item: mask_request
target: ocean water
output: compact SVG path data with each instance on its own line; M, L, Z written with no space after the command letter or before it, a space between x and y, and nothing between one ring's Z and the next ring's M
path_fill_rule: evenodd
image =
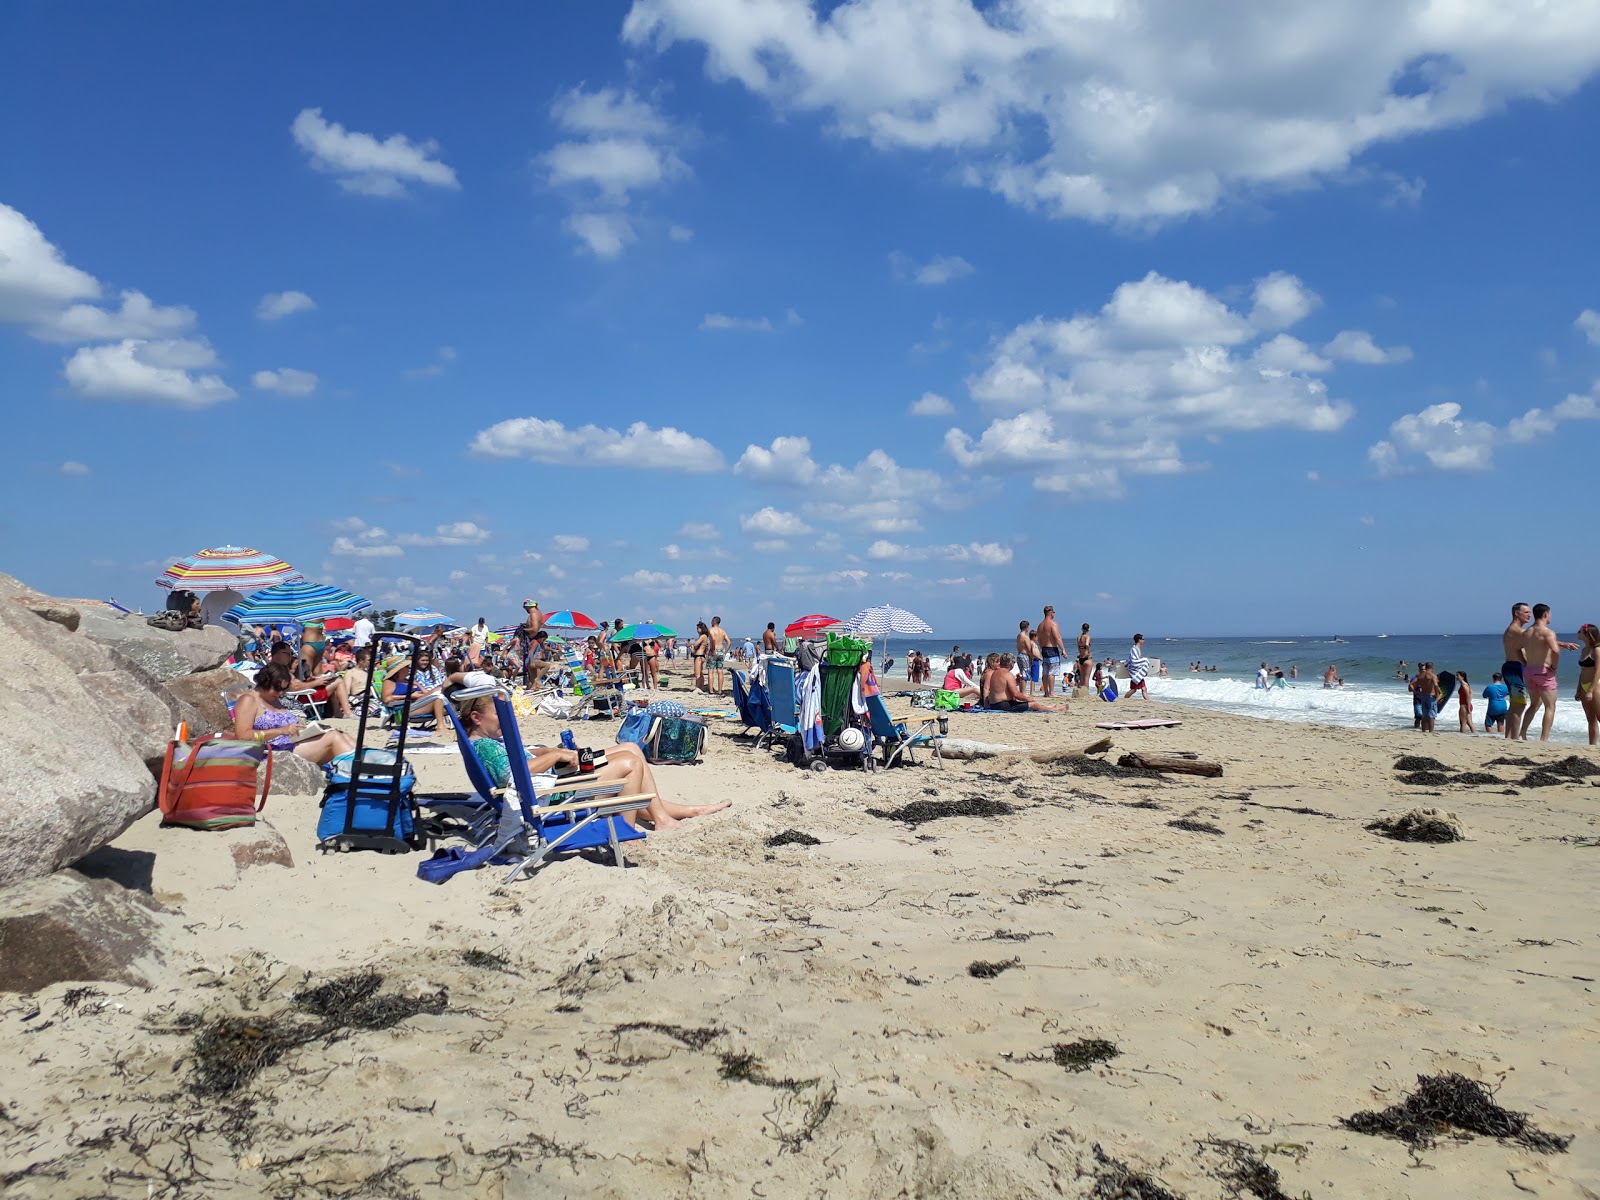
M1411 699L1396 671L1403 658L1412 674L1420 661L1432 661L1437 669L1467 674L1475 697L1473 715L1480 732L1486 703L1481 693L1503 660L1500 634L1356 636L1341 638L1334 635L1221 638L1164 638L1146 634L1146 654L1165 663L1169 675L1149 678L1149 693L1162 701L1265 719L1380 729L1411 729ZM975 656L1014 649L1014 639L951 639L893 638L889 648L896 661L890 682L904 680L905 651L913 646L929 656L940 678L953 643ZM1561 661L1557 711L1552 741L1587 744L1587 723L1575 699L1578 653L1565 650ZM1257 690L1253 682L1260 663L1286 671L1297 665L1300 676L1281 689ZM1126 659L1132 635L1115 638L1095 634L1094 656ZM1457 710L1452 699L1440 714L1437 725L1442 734L1457 730ZM1321 676L1331 662L1345 682L1342 688L1323 689ZM1193 661L1218 668L1215 673L1191 673L1188 668ZM1573 640L1571 630L1562 630L1562 640Z

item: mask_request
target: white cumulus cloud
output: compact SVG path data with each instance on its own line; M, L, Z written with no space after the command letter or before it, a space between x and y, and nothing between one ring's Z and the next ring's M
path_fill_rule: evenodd
M584 553L590 549L590 539L581 535L557 534L552 537L552 544L557 551L568 553Z
M95 399L135 400L195 409L202 408L234 398L236 394L218 375L191 373L216 364L215 352L205 343L191 340L149 341L126 339L118 343L80 348L67 361L62 373L71 387L82 396Z
M1160 222L1206 212L1237 196L1300 188L1345 176L1368 149L1472 123L1520 98L1545 99L1572 93L1600 68L1600 6L1578 0L1522 5L1493 0L1432 4L1282 0L1270 12L1231 0L1011 0L999 5L963 0L863 0L817 7L799 0L635 0L622 27L627 43L664 50L676 42L704 47L706 73L767 99L777 114L818 113L826 129L889 153L924 153L956 161L955 177L1050 216L1134 223Z
M257 390L269 391L292 397L303 397L314 393L319 381L318 376L311 372L290 368L280 368L276 370L263 370L252 374L252 384Z
M563 223L564 227L578 239L582 246L597 258L607 260L617 258L626 246L638 239L631 223L624 214L616 212L579 212L568 217Z
M0 321L34 324L48 320L75 301L98 298L102 287L95 277L67 263L60 250L48 240L34 223L16 209L0 203Z
M953 415L955 411L954 405L943 395L930 391L925 393L910 405L908 410L911 415L929 417L941 417Z
M625 431L589 425L568 429L562 422L525 416L502 421L477 433L470 447L474 453L489 457L516 458L571 467L623 467L656 469L689 473L713 473L726 466L722 453L708 442L672 427L653 428L639 421Z
M1259 342L1268 330L1312 311L1314 295L1295 277L1278 272L1257 281L1248 318L1200 287L1153 273L1119 286L1099 310L1062 319L1036 318L996 340L988 366L967 381L974 399L997 415L976 438L960 428L947 431L944 447L966 469L997 468L1033 472L1036 489L1068 497L1117 498L1125 493L1124 473L1169 474L1189 469L1182 451L1183 440L1276 429L1323 433L1339 430L1354 411L1348 403L1332 399L1318 374L1331 365L1287 332Z
M1409 361L1413 356L1410 348L1402 346L1385 349L1378 346L1368 332L1357 330L1346 330L1340 332L1322 348L1322 353L1333 359L1364 365L1392 365Z
M455 190L460 186L453 169L435 157L440 147L432 140L413 142L406 136L398 133L381 140L368 133L348 130L338 123L325 121L320 108L307 108L299 113L290 127L295 141L308 156L314 169L335 176L342 190L354 193L386 197L405 195L409 184L419 184Z
M745 533L770 538L780 538L803 535L811 532L811 528L796 514L779 510L771 506L766 506L754 513L740 516L739 521L741 530Z
M1463 417L1462 406L1454 402L1439 403L1400 417L1390 426L1389 437L1370 446L1367 457L1379 475L1403 474L1417 458L1438 470L1489 470L1496 447L1532 442L1555 433L1563 421L1600 419L1600 382L1592 393L1570 395L1548 411L1534 407L1500 427L1486 421Z
M401 546L426 547L473 545L481 544L491 538L491 532L470 521L438 524L432 534L402 534L396 540Z
M88 476L91 472L86 464L76 461L69 460L63 462L59 468L60 473L67 476L76 477Z
M1600 345L1600 312L1586 308L1578 317L1575 322L1576 327L1591 345Z
M838 464L820 465L811 458L811 444L807 437L779 436L766 447L749 445L734 467L736 473L758 482L803 489L809 494L802 504L802 512L808 519L849 525L876 534L904 533L921 528L921 518L929 508L955 508L965 500L937 471L903 467L882 449L875 449L853 467Z
M262 320L278 320L296 313L315 310L317 306L314 300L306 293L295 290L281 292L267 293L260 300L256 309L256 316Z
M937 286L972 274L974 269L968 261L959 256L936 256L921 264L901 252L895 252L889 256L891 270L895 279L923 286Z
M40 320L31 331L36 338L52 342L82 344L88 342L120 340L126 338L158 338L171 337L188 331L197 321L194 310L185 306L156 306L141 291L123 291L119 307L114 310L88 304L76 304Z

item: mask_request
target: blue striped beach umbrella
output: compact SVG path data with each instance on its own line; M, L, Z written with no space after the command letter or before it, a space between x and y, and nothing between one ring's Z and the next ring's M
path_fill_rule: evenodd
M863 610L845 622L845 627L849 632L871 638L882 636L886 639L885 650L887 654L888 636L896 633L904 635L929 634L934 632L929 624L909 611L890 605L881 605Z
M407 627L411 628L422 627L429 628L437 626L454 627L460 624L452 618L435 610L419 607L395 615L394 624L398 627Z
M290 623L302 625L318 618L349 617L371 607L371 602L366 598L336 587L305 581L277 584L256 592L223 613L224 619L242 624L275 624Z

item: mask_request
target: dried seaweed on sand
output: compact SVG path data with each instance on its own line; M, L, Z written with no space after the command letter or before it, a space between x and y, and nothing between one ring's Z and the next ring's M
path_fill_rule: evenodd
M1015 957L1010 960L993 961L975 960L967 967L967 972L971 977L981 979L994 979L1004 972L1014 968L1023 969L1019 958Z
M1459 820L1452 814L1436 809L1412 809L1398 818L1379 818L1367 824L1364 828L1396 841L1432 843L1439 844L1460 841L1464 839Z
M1091 1200L1185 1200L1182 1196L1165 1188L1151 1177L1106 1154L1099 1144L1094 1143L1093 1152L1096 1165L1093 1172L1094 1184L1088 1195Z
M1417 1089L1396 1104L1379 1112L1361 1111L1340 1120L1343 1125L1355 1131L1378 1136L1389 1136L1420 1148L1430 1147L1439 1136L1455 1131L1506 1139L1543 1152L1565 1152L1572 1139L1547 1133L1534 1127L1524 1114L1506 1110L1497 1104L1488 1088L1455 1072L1431 1076L1417 1076Z
M975 817L986 818L1009 815L1016 811L1015 806L981 797L974 797L960 800L940 802L914 801L900 808L891 810L868 808L867 814L881 819L898 821L915 826L931 821L952 817Z
M788 829L766 839L766 847L773 848L788 845L815 846L821 844L821 839L807 833L792 829Z
M1426 756L1406 755L1398 758L1394 764L1393 769L1397 772L1408 772L1431 771L1447 772L1451 769L1445 764L1436 759Z
M1225 831L1218 826L1189 818L1179 818L1165 823L1170 827L1188 831L1205 833L1220 836L1224 835Z

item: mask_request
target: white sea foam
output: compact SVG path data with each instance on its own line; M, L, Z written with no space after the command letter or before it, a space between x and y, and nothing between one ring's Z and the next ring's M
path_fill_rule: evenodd
M1283 688L1256 689L1253 681L1221 676L1203 678L1181 677L1151 678L1148 684L1152 697L1176 703L1265 719L1380 729L1409 729L1412 721L1410 695L1399 685L1384 689L1350 686L1325 690L1317 680L1302 680ZM1564 742L1587 742L1587 724L1580 707L1568 697L1559 702L1552 738ZM1438 717L1439 730L1457 730L1457 708L1453 702L1446 705ZM1473 719L1481 730L1486 703L1480 696L1474 703Z

